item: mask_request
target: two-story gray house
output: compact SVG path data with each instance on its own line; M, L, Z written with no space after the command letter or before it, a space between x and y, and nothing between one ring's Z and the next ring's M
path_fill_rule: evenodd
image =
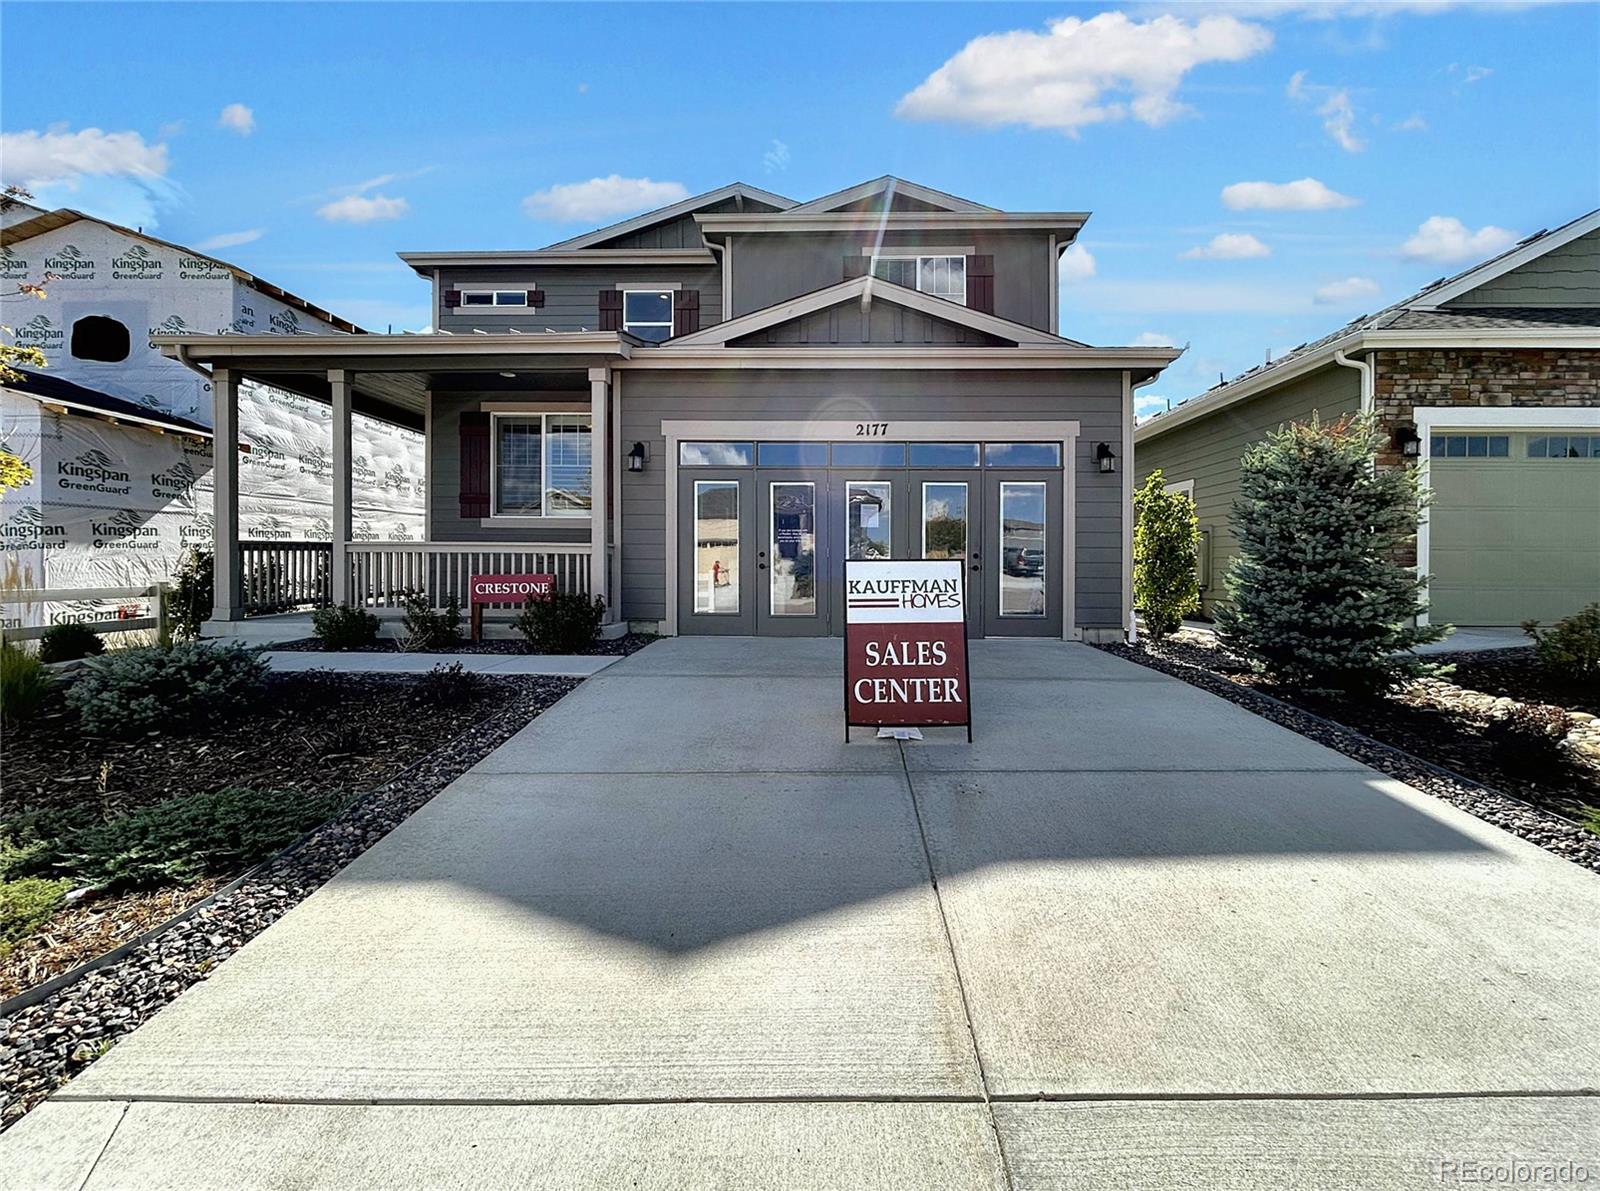
M406 590L425 590L436 604L463 595L471 573L553 571L562 585L603 597L611 620L674 634L828 635L842 633L841 577L846 558L962 558L969 566L973 635L1115 639L1130 623L1132 394L1177 356L1169 348L1091 347L1057 334L1059 260L1088 217L1082 212L1006 212L888 176L803 203L739 183L534 251L402 252L402 259L433 286L434 331L419 335L173 336L159 339L168 354L212 371L219 437L233 419L239 380L256 377L333 404L336 519L331 556L334 598L385 610ZM426 542L355 542L349 530L349 426L352 409L423 428L428 439ZM252 609L237 541L231 461L217 460L218 633Z

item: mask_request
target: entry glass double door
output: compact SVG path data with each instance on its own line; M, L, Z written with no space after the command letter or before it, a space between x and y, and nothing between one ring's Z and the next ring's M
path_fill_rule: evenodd
M700 473L680 477L679 615L681 632L777 636L839 635L844 627L843 575L845 560L958 559L967 564L968 634L1060 635L1059 561L1048 542L1060 508L1060 475L986 471L882 471L741 469L722 474Z

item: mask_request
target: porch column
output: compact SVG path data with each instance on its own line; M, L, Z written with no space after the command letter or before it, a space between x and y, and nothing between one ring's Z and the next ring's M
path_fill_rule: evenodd
M214 564L214 594L212 620L221 622L242 620L244 615L239 538L239 413L236 377L225 369L213 369L211 382L213 395Z
M329 370L328 377L332 408L332 511L331 598L334 606L350 603L350 567L348 547L353 533L353 493L352 388L349 373L344 370Z
M591 594L605 600L605 621L610 622L616 618L609 591L609 561L607 551L607 531L609 478L608 421L610 390L610 369L603 367L589 369L591 389L591 547Z

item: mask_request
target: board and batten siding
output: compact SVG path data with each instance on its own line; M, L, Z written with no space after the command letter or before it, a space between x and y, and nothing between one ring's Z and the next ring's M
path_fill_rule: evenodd
M1332 366L1292 381L1269 392L1209 414L1135 446L1135 485L1142 485L1153 471L1160 469L1167 484L1194 481L1194 497L1200 529L1209 534L1208 583L1202 594L1202 612L1209 617L1216 602L1225 599L1223 577L1238 548L1229 528L1229 513L1239 494L1240 462L1245 449L1285 423L1309 421L1314 411L1324 423L1359 411L1360 377L1354 369Z
M858 301L844 303L789 320L731 341L730 346L741 347L821 345L869 345L889 347L919 348L929 346L1002 346L1009 342L998 337L880 299L872 302L864 313Z
M439 542L498 542L509 543L554 542L589 544L591 531L588 517L570 519L570 524L562 524L563 519L551 519L538 526L496 524L490 519L460 517L460 414L467 410L480 410L490 403L539 402L558 408L589 410L590 394L576 389L572 393L543 391L528 393L503 391L488 393L457 393L433 392L431 399L431 422L427 450L432 454L428 498L431 521L431 540Z
M615 289L619 284L641 289L673 285L700 292L700 327L708 327L722 320L722 272L720 266L631 266L618 264L606 266L488 267L441 270L441 287L457 289L543 290L545 297L544 307L459 307L440 311L440 328L458 334L471 334L474 328L493 333L515 330L528 334L600 330L599 291Z
M1076 420L1081 424L1075 459L1070 464L1076 499L1076 624L1086 630L1121 627L1122 526L1119 475L1101 475L1092 459L1095 442L1121 443L1122 399L1121 372L971 371L840 370L706 372L628 370L620 374L621 443L647 442L652 463L644 472L621 475L623 613L629 620L663 620L666 615L666 448L661 429L663 420L790 420L887 421L910 421L948 421L951 440L960 440L962 420Z
M1446 303L1447 308L1517 307L1600 308L1600 231L1588 233L1535 258L1497 278L1489 281Z

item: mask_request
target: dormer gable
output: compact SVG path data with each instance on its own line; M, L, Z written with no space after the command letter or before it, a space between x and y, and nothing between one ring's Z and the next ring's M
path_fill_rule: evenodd
M789 208L794 214L836 212L842 213L894 211L915 212L994 213L997 209L890 175L886 175Z
M736 182L548 246L543 251L590 249L673 248L701 248L703 241L692 217L698 213L754 214L773 213L788 210L795 206L794 200L740 182Z

